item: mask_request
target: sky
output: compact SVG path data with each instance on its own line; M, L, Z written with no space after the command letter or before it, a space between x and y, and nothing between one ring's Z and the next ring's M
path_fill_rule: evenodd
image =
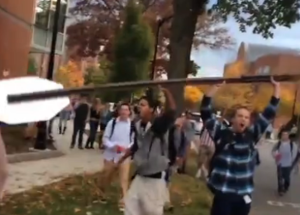
M262 36L253 34L250 27L245 34L239 31L239 27L233 19L229 19L227 23L223 24L228 28L230 34L235 40L236 45L229 50L216 50L216 51L203 47L200 48L199 51L193 51L191 57L201 68L196 76L201 77L211 77L222 76L223 72L224 64L230 62L234 61L237 55L237 51L239 46L241 42L261 44L275 46L280 46L298 49L300 46L300 23L294 24L290 29L283 27L277 27L273 32L275 36L271 39L264 39Z

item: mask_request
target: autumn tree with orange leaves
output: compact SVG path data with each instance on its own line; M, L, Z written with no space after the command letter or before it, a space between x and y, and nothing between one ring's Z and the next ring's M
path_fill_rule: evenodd
M62 84L65 88L80 87L84 85L84 77L83 73L75 62L69 61L66 65L62 65L55 74L55 79L57 82Z

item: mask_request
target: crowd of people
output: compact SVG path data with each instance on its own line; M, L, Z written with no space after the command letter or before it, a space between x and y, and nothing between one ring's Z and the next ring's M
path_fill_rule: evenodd
M81 96L79 102L70 105L60 113L58 132L63 135L67 128L66 120L73 118L74 125L70 147L74 148L77 144L78 149L93 149L95 141L99 143L99 147L103 149L104 167L101 174L101 182L99 186L102 192L101 202L106 204L107 200L106 190L114 176L118 173L121 190L119 202L119 208L126 215L163 215L165 208L172 209L168 188L171 179L174 173L184 174L189 149L193 147L198 153L198 169L195 177L204 179L214 196L210 215L249 215L251 209L252 195L254 188L253 179L256 167L260 162L257 146L264 134L270 139L270 124L274 120L280 99L280 84L271 79L271 83L274 87L274 92L267 107L253 119L251 112L247 107L241 106L236 108L229 122L220 115L214 113L211 101L216 92L221 88L223 84L215 85L203 97L199 113L187 111L182 114L176 113L176 105L170 92L166 89L162 88L166 98L166 102L163 107L153 95L150 90L134 105L124 102L119 102L113 110L109 104L103 105L99 99L94 99L90 105L86 96ZM297 138L291 136L291 131L284 127L279 134L278 143L274 145L272 152L277 168L278 184L278 195L284 195L289 189L292 170L299 168L300 153ZM83 136L87 122L90 128L87 141L83 147ZM130 169L132 162L136 168L134 174L130 176ZM0 155L0 162L4 156ZM97 136L99 127L101 131Z

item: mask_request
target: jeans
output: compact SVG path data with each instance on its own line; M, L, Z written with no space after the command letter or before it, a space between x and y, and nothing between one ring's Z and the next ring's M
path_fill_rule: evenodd
M52 133L53 122L55 119L55 117L53 118L50 120L49 119L48 128L48 134L49 136L53 134Z
M246 203L243 196L235 194L216 193L213 199L213 202L211 210L210 215L249 215L251 208L251 203Z
M83 135L85 127L85 122L79 122L74 120L74 125L72 139L71 146L74 147L75 145L77 134L79 133L78 143L78 147L82 147L83 137Z
M64 110L60 112L59 117L59 126L60 128L65 127L67 127L67 122L69 118L70 115L70 111L66 111Z
M290 183L291 167L285 167L277 166L277 170L278 186L278 192L285 192L289 189Z
M99 124L98 121L90 121L90 131L89 136L86 143L86 147L93 147L94 142L96 138L98 128Z

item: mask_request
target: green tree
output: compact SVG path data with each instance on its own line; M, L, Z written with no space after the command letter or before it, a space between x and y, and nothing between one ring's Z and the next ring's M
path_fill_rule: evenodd
M267 0L263 1L255 0L221 0L217 1L203 0L173 0L173 5L174 15L172 21L170 43L170 58L168 70L168 75L169 79L178 78L185 78L185 72L188 68L190 59L190 55L195 31L198 19L202 15L208 12L220 14L225 21L231 14L240 26L240 30L244 33L247 29L247 27L252 27L253 33L262 35L263 37L268 38L273 36L272 31L277 26L281 26L290 27L291 25L299 20L299 1ZM174 94L179 95L183 93L183 88L177 86L172 89ZM178 105L183 104L183 97L178 97ZM212 8L206 11L207 5L213 5Z
M129 0L125 9L125 17L123 25L118 34L116 38L114 49L114 62L113 69L110 75L110 82L118 83L120 82L135 81L147 79L149 75L150 61L152 57L154 45L153 40L153 35L150 26L143 20L141 7L137 3L135 0ZM117 92L115 99L128 98L130 97L130 91L123 91L121 92Z

